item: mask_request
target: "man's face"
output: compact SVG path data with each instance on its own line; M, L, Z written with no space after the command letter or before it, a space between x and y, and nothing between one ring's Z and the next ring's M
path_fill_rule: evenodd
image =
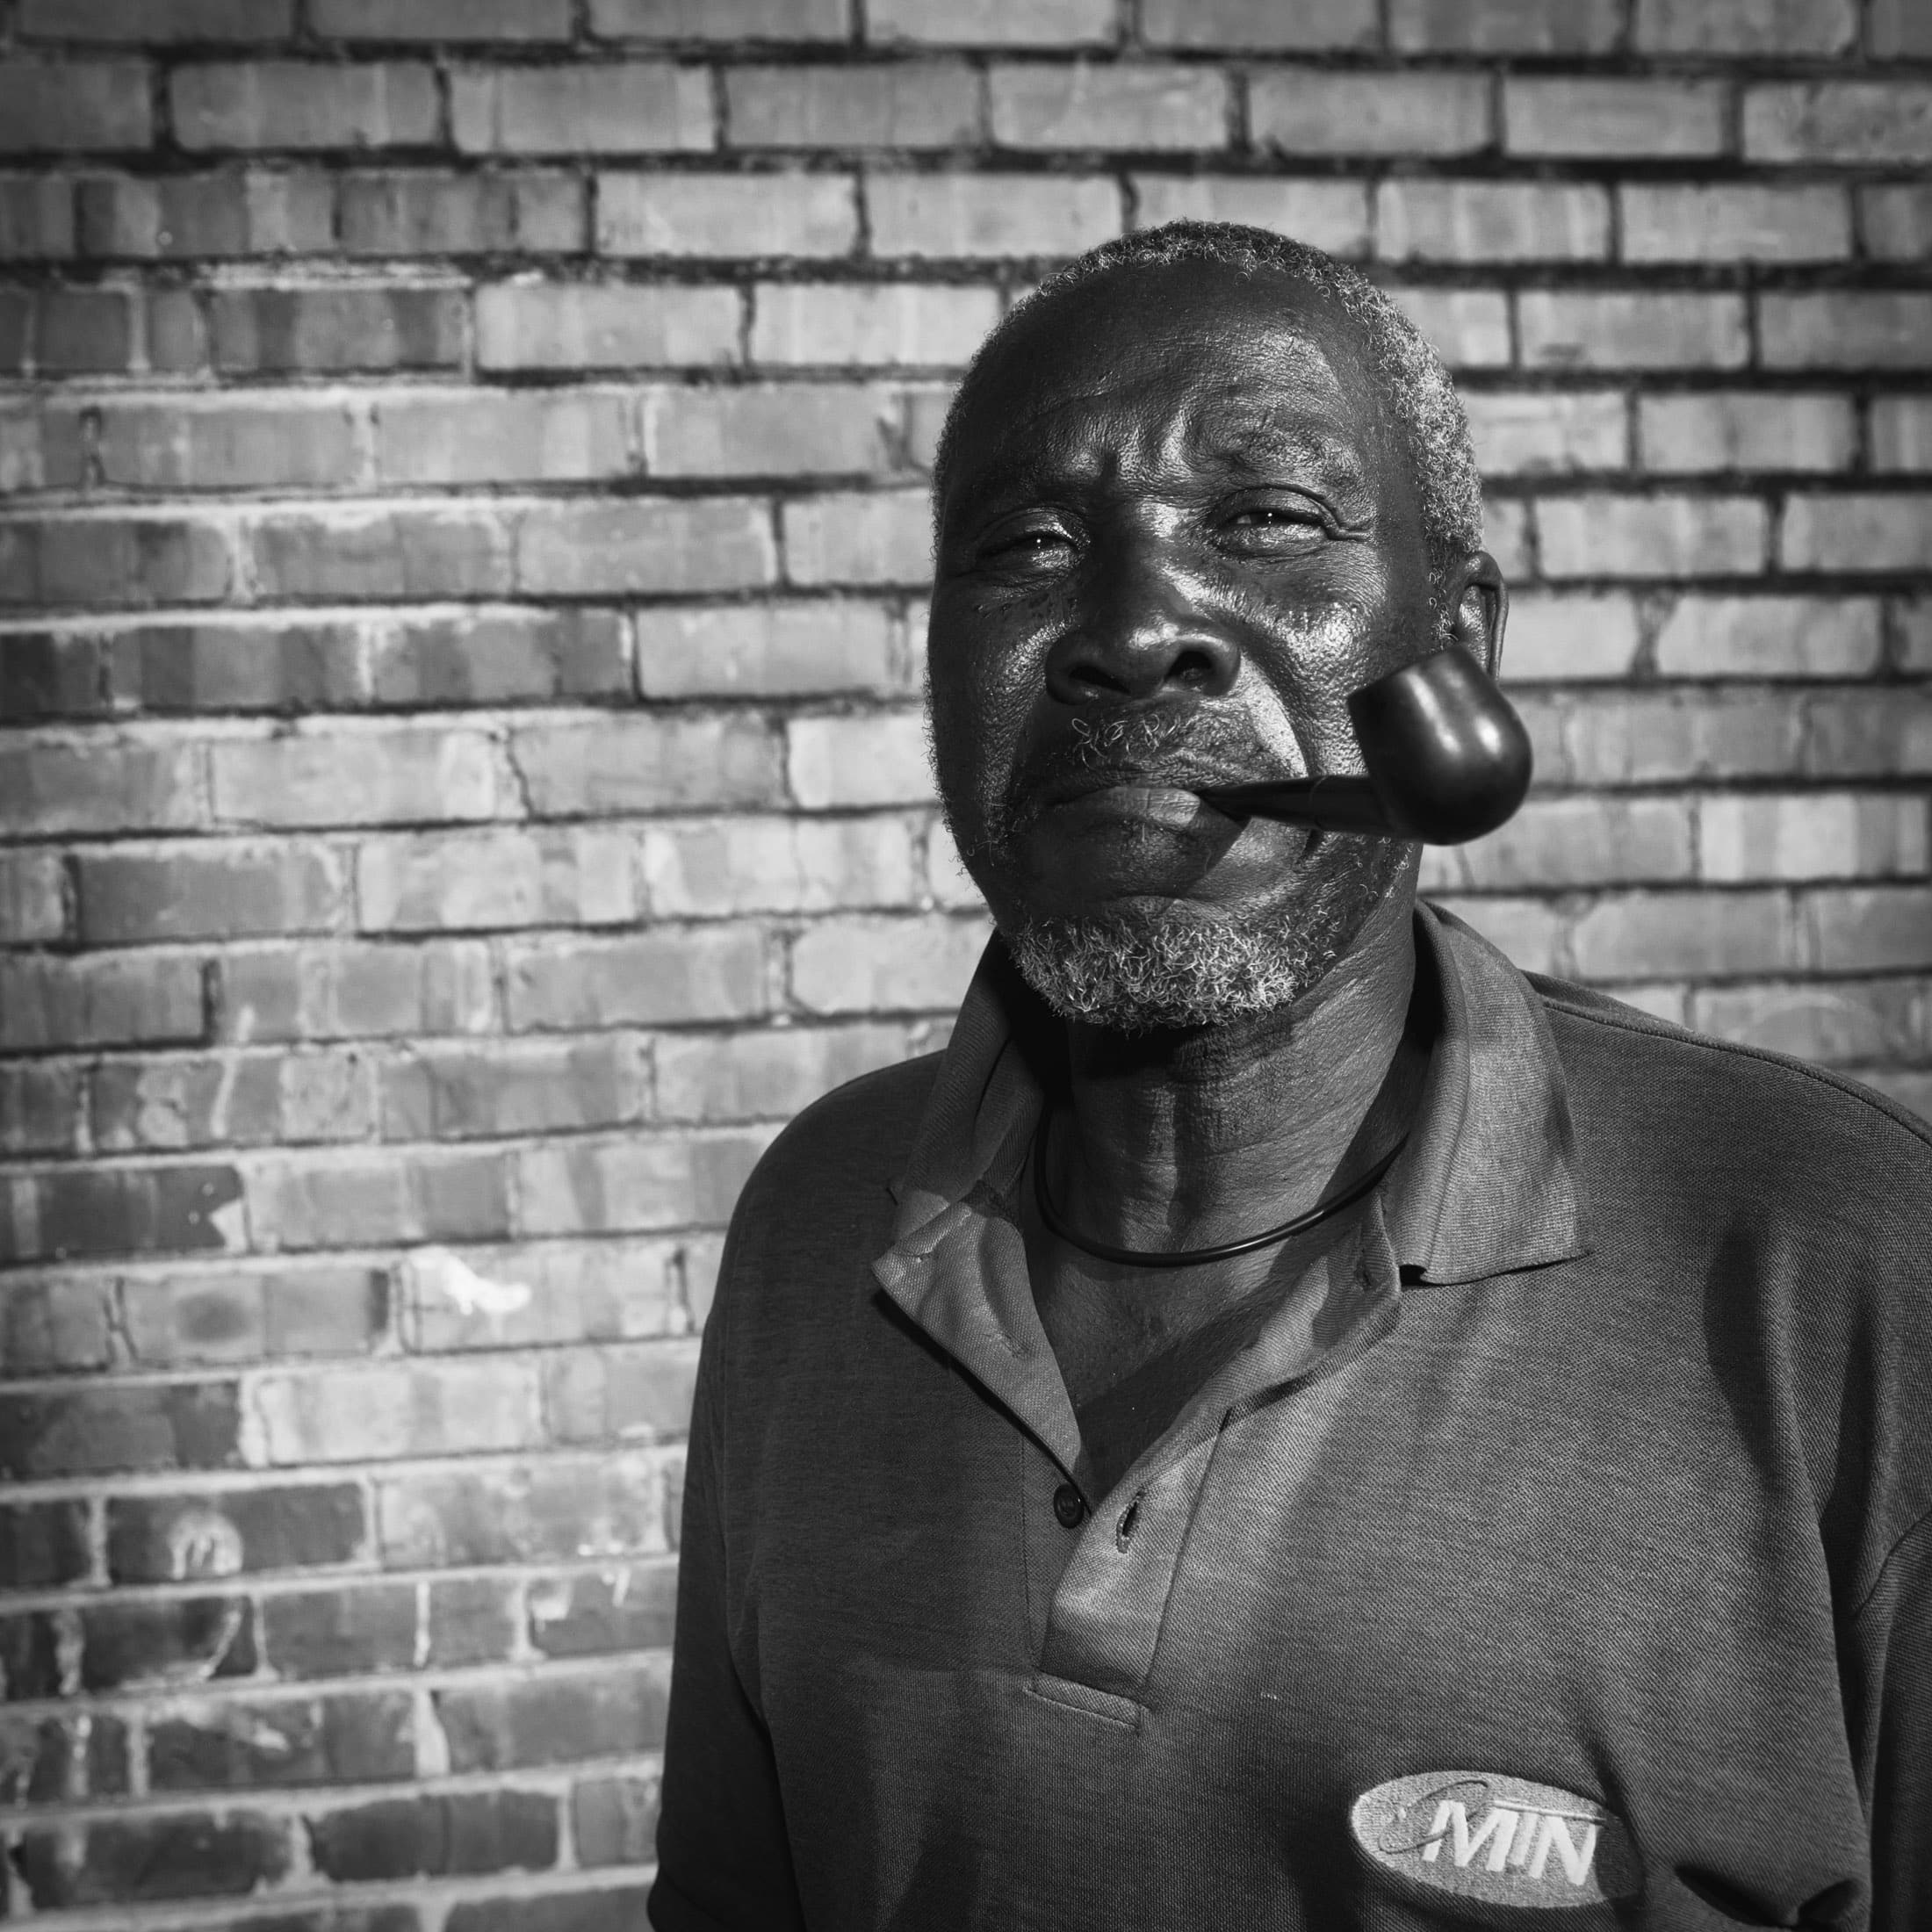
M1063 296L1002 349L962 423L943 505L929 645L930 697L941 794L956 842L1028 977L1058 1010L1116 1026L1208 1024L1288 1003L1324 974L1390 890L1412 886L1414 847L1223 814L1196 787L1363 768L1346 709L1347 695L1426 649L1436 623L1415 487L1385 429L1344 318L1317 292L1281 277L1191 263L1115 271Z

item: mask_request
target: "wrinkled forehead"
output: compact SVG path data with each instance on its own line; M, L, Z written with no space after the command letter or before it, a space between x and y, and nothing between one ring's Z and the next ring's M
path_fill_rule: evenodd
M1003 475L1046 465L1149 468L1178 464L1198 472L1262 468L1285 456L1331 475L1337 485L1369 486L1387 442L1354 324L1325 292L1270 270L1245 274L1208 263L1126 268L1068 291L1030 310L977 370L955 422L947 487L948 502L972 499Z

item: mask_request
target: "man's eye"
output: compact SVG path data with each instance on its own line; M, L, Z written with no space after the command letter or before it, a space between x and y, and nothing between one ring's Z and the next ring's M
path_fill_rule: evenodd
M983 558L1007 564L1022 564L1049 560L1059 553L1071 549L1071 539L1065 531L1052 526L1036 526L997 535L981 548Z
M1310 535L1321 532L1325 527L1325 520L1313 506L1299 507L1269 505L1247 507L1222 519L1222 529L1247 533L1266 533L1275 531L1304 532Z

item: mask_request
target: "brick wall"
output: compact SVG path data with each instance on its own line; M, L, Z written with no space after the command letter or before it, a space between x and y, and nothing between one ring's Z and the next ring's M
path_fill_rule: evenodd
M928 463L951 374L1042 261L1178 213L1266 222L1375 266L1461 372L1491 493L1491 542L1518 588L1509 664L1539 746L1539 792L1502 834L1429 863L1428 883L1516 955L1719 1033L1834 1062L1932 1113L1932 920L1925 779L1932 766L1932 12L1919 0L11 0L0 82L0 1823L9 1850L0 1915L49 1926L350 1932L596 1932L640 1922L666 1683L681 1431L719 1232L745 1171L782 1119L829 1084L939 1041L984 929L934 817L918 713Z

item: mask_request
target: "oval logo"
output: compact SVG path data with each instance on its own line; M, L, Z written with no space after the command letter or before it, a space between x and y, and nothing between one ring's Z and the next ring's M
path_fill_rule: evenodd
M1374 1866L1435 1894L1448 1893L1475 1902L1546 1910L1583 1907L1632 1897L1641 1889L1641 1870L1627 1827L1602 1805L1562 1789L1494 1772L1445 1770L1416 1774L1387 1782L1362 1794L1352 1806L1350 1822L1358 1848Z

